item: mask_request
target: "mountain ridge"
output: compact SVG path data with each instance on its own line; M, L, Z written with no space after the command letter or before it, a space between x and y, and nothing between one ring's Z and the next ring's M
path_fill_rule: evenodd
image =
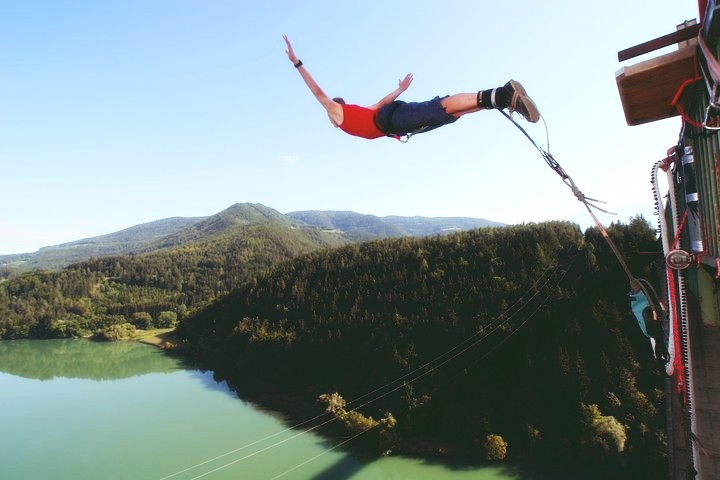
M46 269L58 269L73 263L97 256L106 256L136 253L141 251L149 244L183 229L208 217L171 217L136 225L114 232L93 237L89 237L52 246L42 247L35 252L0 255L0 267L22 266L19 270Z
M406 236L426 236L474 228L503 226L504 224L480 218L460 217L387 216L383 217L349 211L329 211L313 210L284 213L259 203L236 203L214 215L197 217L172 217L139 224L119 231L51 246L45 246L34 252L0 255L0 269L8 271L25 271L39 269L57 269L94 257L139 254L205 240L234 229L266 223L275 223L289 228L313 229L336 234L344 241L351 242Z
M428 236L440 234L452 231L467 230L475 228L505 226L505 224L481 218L463 217L398 216L394 215L381 217L369 214L362 214L350 211L334 211L311 210L288 212L287 216L299 222L327 229L337 229L353 240L361 241L382 238L389 238L403 236Z

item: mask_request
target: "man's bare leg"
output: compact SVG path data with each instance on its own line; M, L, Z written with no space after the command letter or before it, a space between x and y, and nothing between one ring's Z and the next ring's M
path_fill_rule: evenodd
M540 114L535 104L518 81L510 80L505 86L494 89L486 90L475 93L462 93L449 96L441 100L441 104L447 113L456 117L486 109L497 108L501 109L506 108L512 113L517 112L529 122L534 123L539 120Z
M476 112L484 108L479 107L477 100L477 93L461 93L446 97L441 100L441 104L447 113L456 117L459 117L465 114Z

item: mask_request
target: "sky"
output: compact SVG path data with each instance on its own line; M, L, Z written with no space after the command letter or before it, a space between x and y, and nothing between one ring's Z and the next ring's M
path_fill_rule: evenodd
M521 133L497 111L483 111L462 117L457 123L412 138L406 145L387 137L370 141L346 135L332 125L287 58L282 34L287 34L308 71L330 96L342 96L350 103L371 105L396 88L402 76L412 72L415 81L399 99L420 102L436 96L494 88L513 78L521 82L537 104L547 124L525 124L530 135L549 150L586 196L603 200L617 216L598 214L604 225L642 214L654 224L650 169L678 139L681 123L678 117L635 127L627 127L614 76L619 69L668 50L619 64L616 52L671 32L683 21L698 17L697 1L681 0L635 1L608 0L601 2L475 0L435 2L368 0L359 1L123 0L0 0L0 254L31 252L43 247L108 233L163 218L209 216L240 202L260 203L284 213L303 210L346 210L375 215L468 216L512 224L567 219L586 227L592 223L588 212Z

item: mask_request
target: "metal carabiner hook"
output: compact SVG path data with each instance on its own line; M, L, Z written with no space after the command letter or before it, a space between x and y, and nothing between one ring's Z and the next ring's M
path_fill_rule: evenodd
M708 130L720 130L720 92L718 89L718 84L714 83L711 90L708 107L706 108L703 123L703 127Z

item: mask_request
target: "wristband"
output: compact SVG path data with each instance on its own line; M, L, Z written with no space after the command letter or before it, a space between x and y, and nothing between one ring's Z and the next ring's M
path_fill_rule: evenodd
M295 64L294 65L295 68L298 68L303 65L303 62L302 61L298 59L298 62Z

